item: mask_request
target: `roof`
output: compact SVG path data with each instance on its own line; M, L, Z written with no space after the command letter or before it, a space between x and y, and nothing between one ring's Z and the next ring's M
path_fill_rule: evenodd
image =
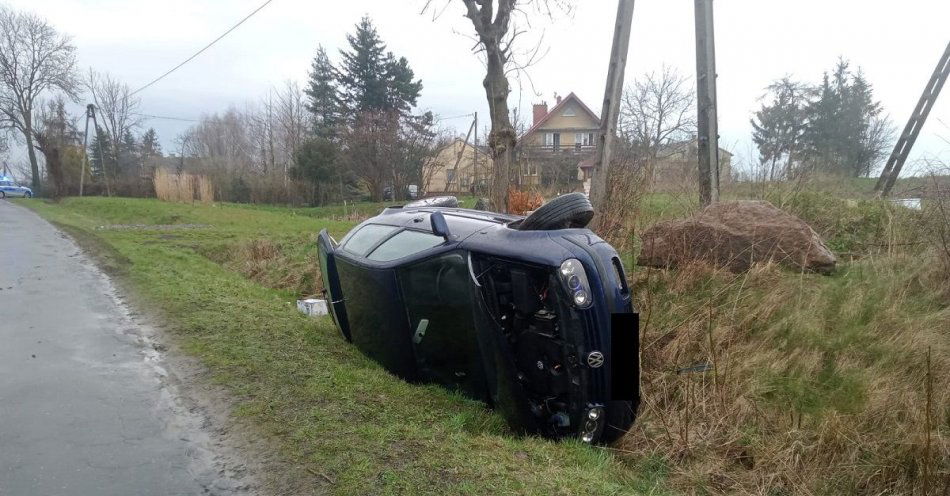
M591 116L599 126L600 124L600 119L584 102L579 99L573 91L552 108L548 112L545 116L531 127L523 136L524 137L533 133L552 117L560 109L565 106L568 102L572 100L579 104L582 110Z
M455 144L460 142L470 147L477 148L480 153L486 154L486 155L490 153L489 148L483 145L474 145L473 143L465 141L462 137L456 137L445 144L438 149L439 152Z
M665 157L681 151L688 146L697 142L697 138L692 138L694 139L672 142L661 145L657 155L660 157ZM721 154L726 154L730 156L734 155L731 152L720 147L719 150Z

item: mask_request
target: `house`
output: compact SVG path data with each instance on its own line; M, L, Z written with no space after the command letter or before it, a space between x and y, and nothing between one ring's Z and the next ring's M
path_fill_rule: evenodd
M651 163L647 161L637 161L650 169L652 186L659 190L670 189L679 189L685 184L695 184L697 180L696 176L698 172L698 141L694 138L690 140L672 142L661 146L657 152L656 160ZM728 181L731 177L731 165L732 153L719 147L720 177L720 183ZM589 178L594 165L594 156L578 164L580 171L579 177L585 180Z
M481 146L475 146L461 138L456 138L440 148L435 155L423 168L423 194L428 195L446 192L456 193L473 191L476 187L483 188L490 182L491 170L491 162L488 148Z
M555 106L549 110L546 102L533 105L533 122L529 130L520 138L518 154L521 168L521 185L537 185L550 182L556 183L581 179L578 169L580 163L590 159L596 151L596 145L600 127L600 118L572 92L564 98L558 97Z
M696 138L685 141L674 142L661 146L657 153L657 158L653 165L653 185L660 189L677 187L685 181L693 183L698 173L698 142ZM720 183L727 182L731 177L731 165L732 153L719 147L719 171Z

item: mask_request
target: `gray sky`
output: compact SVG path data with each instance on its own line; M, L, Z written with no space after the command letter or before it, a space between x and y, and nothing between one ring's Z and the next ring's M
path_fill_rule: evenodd
M334 59L360 16L369 13L390 50L407 58L424 85L419 107L445 117L474 112L487 117L480 61L471 53L470 26L462 14L461 1L454 0L439 19L419 14L424 0L353 0L348 1L276 0L205 53L141 94L143 113L190 118L258 101L287 79L304 82L317 45L322 43ZM863 69L887 112L902 129L949 38L950 1L942 0L799 0L792 3L773 0L718 0L715 4L716 39L721 145L745 160L751 149L749 120L766 85L785 74L816 83L841 54ZM178 63L260 5L263 0L5 0L12 8L34 11L74 38L81 67L110 72L136 89ZM596 112L600 110L616 0L577 0L574 14L532 24L533 35L543 32L548 54L528 71L533 83L514 84L510 101L530 117L530 104L574 92ZM641 0L636 2L626 81L666 64L691 77L695 74L692 0ZM928 156L950 161L950 89L944 90L919 138L908 164ZM174 136L188 128L188 122L153 120L145 124L157 129L166 151L173 151ZM470 122L460 117L442 122L463 132Z

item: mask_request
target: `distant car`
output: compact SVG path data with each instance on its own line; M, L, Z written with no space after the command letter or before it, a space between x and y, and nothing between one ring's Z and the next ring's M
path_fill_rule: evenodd
M33 196L33 192L30 188L16 184L15 182L8 178L0 178L0 199L11 197L24 197L29 198Z
M418 186L414 184L410 184L405 187L404 192L404 197L413 200L418 198ZM390 201L394 200L393 195L393 186L386 186L383 191L383 201Z
M574 193L557 198L525 217L458 208L455 197L432 198L386 209L352 229L338 244L324 230L319 233L318 248L325 290L333 318L345 339L398 376L411 381L436 382L482 400L499 410L515 431L541 434L553 438L577 437L585 442L610 442L622 436L633 423L639 402L638 322L618 252L586 227L594 212L584 194Z

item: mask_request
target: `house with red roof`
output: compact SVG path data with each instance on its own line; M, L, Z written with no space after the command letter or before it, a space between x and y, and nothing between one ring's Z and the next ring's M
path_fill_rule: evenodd
M583 162L590 162L595 152L600 126L600 118L572 92L564 98L558 97L555 105L549 110L546 102L533 105L533 118L532 125L519 141L519 159L521 167L521 185L576 184L578 180L586 180L585 174L589 174L589 169L583 169L578 166Z

